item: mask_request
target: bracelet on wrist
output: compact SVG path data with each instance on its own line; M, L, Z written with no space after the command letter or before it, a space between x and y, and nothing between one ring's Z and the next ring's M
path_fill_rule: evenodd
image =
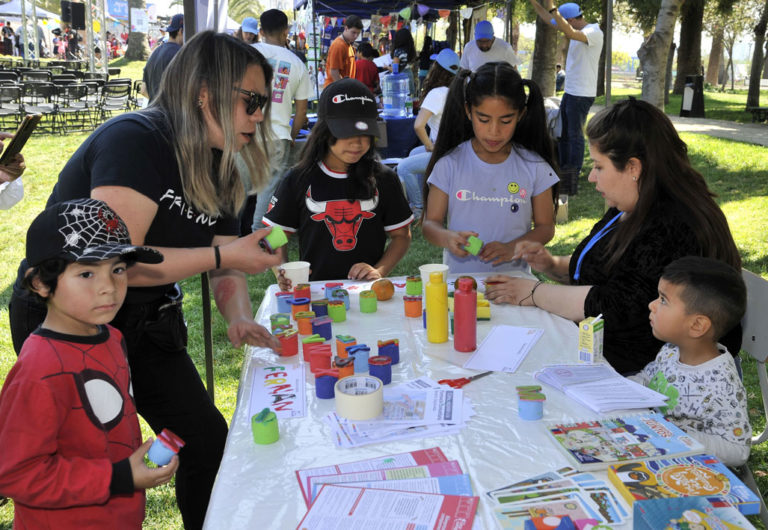
M220 269L221 267L221 257L220 250L218 245L217 245L212 248L214 248L215 260L215 269Z
M520 300L519 300L518 304L519 306L523 306L523 302L524 302L529 299L531 299L532 304L534 307L538 307L535 303L533 296L536 289L544 282L540 280L535 283L535 284L532 288L530 294Z

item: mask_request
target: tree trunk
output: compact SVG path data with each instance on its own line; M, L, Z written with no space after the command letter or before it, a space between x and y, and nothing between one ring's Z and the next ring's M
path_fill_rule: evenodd
M765 58L764 63L762 77L764 79L768 79L768 41L767 39L765 46L764 54Z
M681 14L681 27L678 52L677 75L673 90L674 94L682 94L684 89L686 76L691 75L699 75L701 71L701 38L704 9L704 0L685 0Z
M596 92L596 96L605 96L606 75L605 71L606 65L606 39L604 38L602 49L598 65L598 74ZM610 28L606 28L606 23L608 15L607 10L607 0L601 0L601 21L599 25L604 37L608 31L610 31Z
M768 26L768 0L766 0L759 20L754 29L754 50L751 64L749 85L746 106L759 106L761 71L763 67L764 59L763 45L765 41L766 29Z
M673 38L674 28L683 0L662 0L654 31L640 48L637 53L643 65L642 99L663 110L664 100L665 72L667 57Z
M723 50L723 36L724 30L723 26L718 23L714 30L712 37L712 42L706 74L705 82L716 86L718 82L718 77Z
M149 49L146 34L141 32L134 32L129 30L129 35L125 55L125 59L130 61L137 60L146 60L149 55ZM145 9L146 5L145 0L129 0L129 29L131 26L131 8L136 8Z
M555 77L557 29L537 16L536 25L536 29L531 78L539 87L544 97L554 96L555 92Z
M665 72L664 93L664 103L665 105L669 103L670 88L672 76L672 72L673 62L676 46L676 45L673 41L670 45L666 66Z
M458 31L459 23L459 15L457 11L452 11L449 17L449 25L446 31L446 38L448 42L450 49L455 49L457 42Z

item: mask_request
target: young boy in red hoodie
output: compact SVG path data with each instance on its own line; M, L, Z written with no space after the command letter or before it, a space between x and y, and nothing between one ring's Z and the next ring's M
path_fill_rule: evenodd
M179 467L176 455L166 467L149 468L143 460L153 440L142 443L123 337L119 331L108 325L122 305L127 291L127 268L135 262L160 263L164 257L151 248L132 246L125 223L104 203L93 198L58 203L44 210L32 223L27 234L26 258L31 268L23 284L47 302L47 316L39 328L25 341L17 361L6 379L0 397L0 494L14 499L14 529L141 528L145 512L145 489L168 482Z

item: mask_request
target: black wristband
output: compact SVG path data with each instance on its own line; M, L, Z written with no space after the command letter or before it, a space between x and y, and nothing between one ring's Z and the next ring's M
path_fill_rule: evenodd
M221 267L221 257L220 250L218 245L217 245L212 248L214 248L215 258L215 269L220 269Z
M558 7L554 7L552 8L547 11L551 14L558 9L556 8Z

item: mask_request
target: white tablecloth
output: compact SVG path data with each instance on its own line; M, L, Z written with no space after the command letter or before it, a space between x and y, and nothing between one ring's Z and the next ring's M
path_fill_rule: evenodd
M545 332L516 373L494 373L463 387L476 412L460 435L409 440L350 449L337 448L331 438L329 428L320 420L334 408L334 401L316 399L314 382L307 366L307 416L279 421L280 440L272 445L258 445L253 442L250 425L249 404L254 368L273 364L302 362L300 356L284 358L265 348L251 348L243 366L235 413L232 421L225 451L204 524L206 529L294 529L307 510L294 472L299 469L335 464L438 446L448 458L458 460L464 472L470 475L474 492L480 499L474 529L494 529L493 503L485 496L485 492L542 472L566 466L567 461L545 434L544 422L598 418L596 413L567 399L561 392L545 386L546 399L543 420L534 422L521 420L517 414L516 385L537 384L531 374L545 364L577 361L577 326L572 322L536 308L491 305L491 322L478 322L478 344L496 324L544 328ZM421 319L404 317L402 288L398 288L392 300L379 303L375 314L360 314L357 297L359 289L351 291L351 306L345 323L333 324L333 335L348 334L371 347L371 355L375 355L377 340L400 339L400 364L393 366L393 383L400 383L423 375L435 380L465 376L475 373L460 367L470 355L454 352L451 341L438 345L428 343ZM278 286L272 285L267 292L256 316L257 321L268 327L270 314L277 312L274 296ZM322 284L312 285L312 299L321 298ZM402 285L405 281L401 278L392 280Z

